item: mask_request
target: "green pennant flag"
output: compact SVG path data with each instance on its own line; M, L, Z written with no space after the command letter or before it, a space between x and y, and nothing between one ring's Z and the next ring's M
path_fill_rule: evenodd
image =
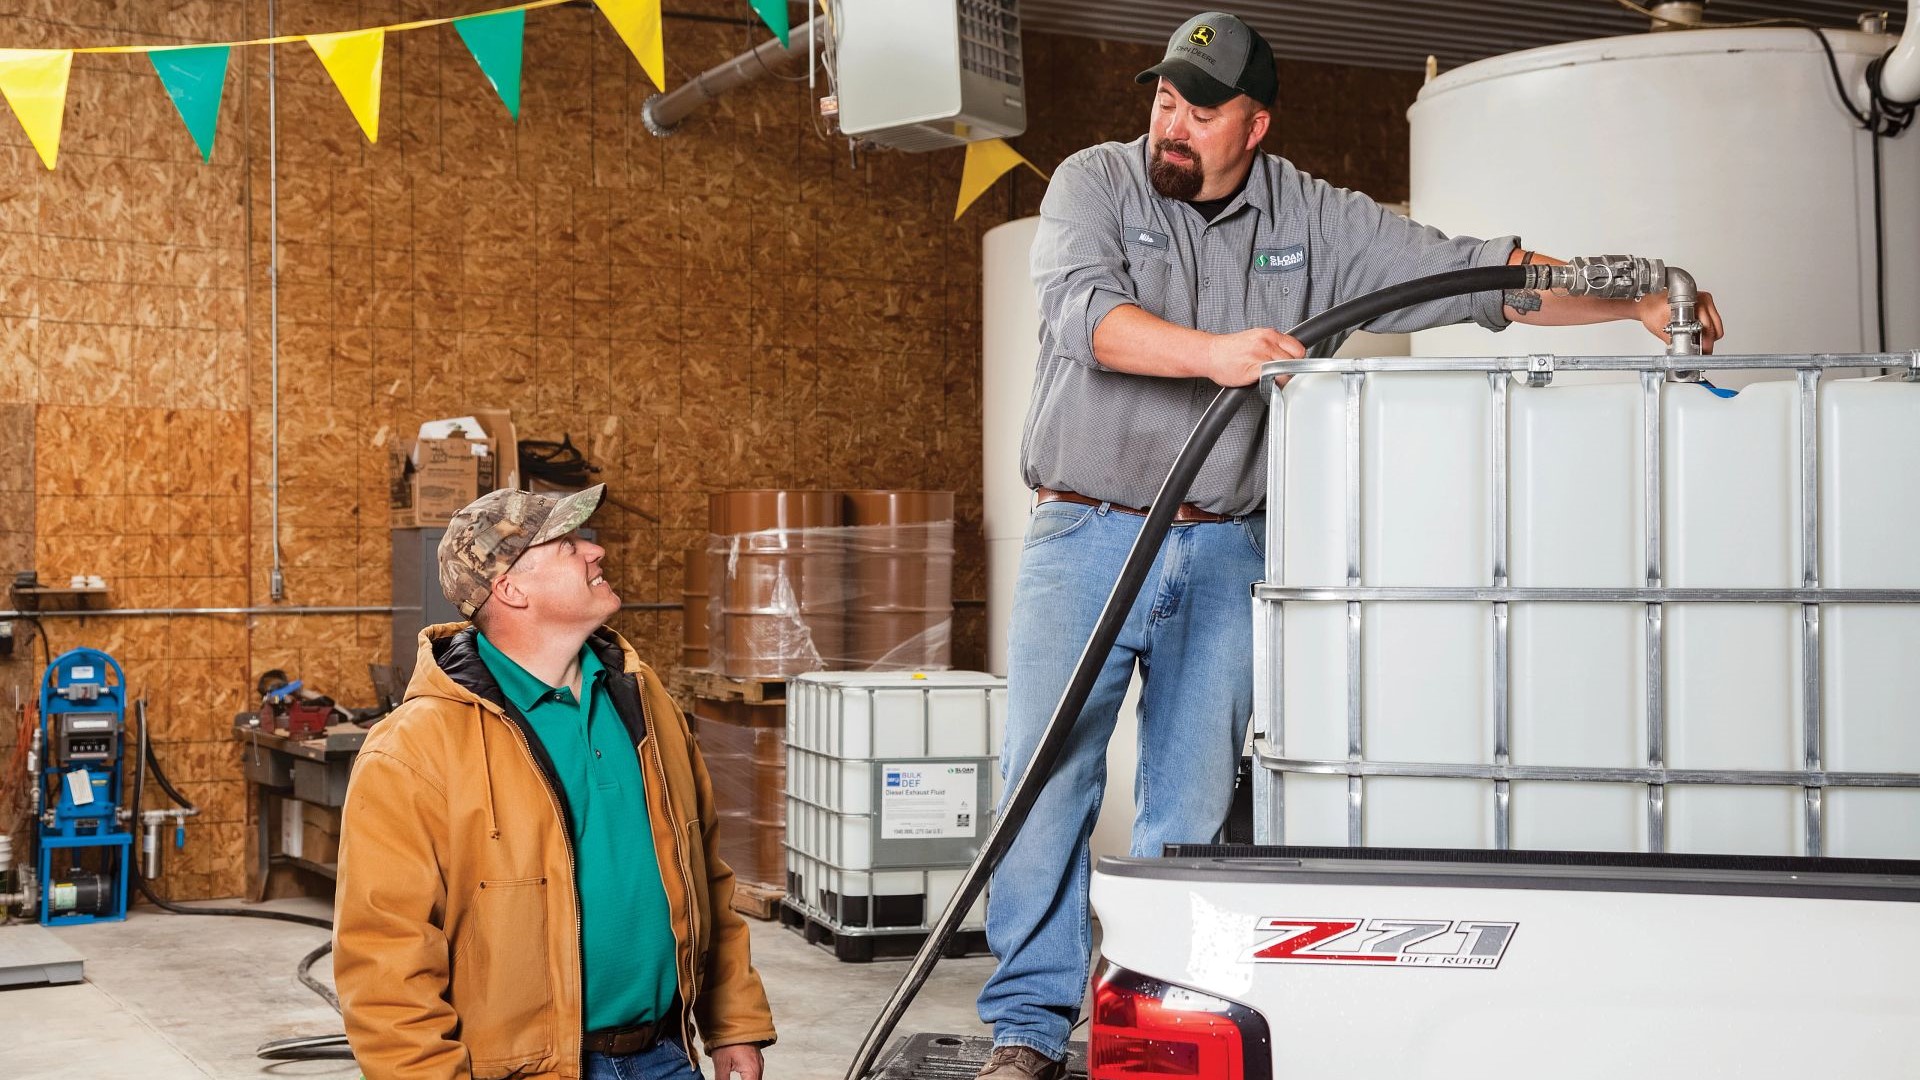
M453 25L516 122L520 105L525 10L514 10L455 19Z
M201 153L204 162L211 159L230 51L228 44L199 47L151 50L147 54Z
M751 6L778 39L783 47L789 47L789 38L790 26L787 0L750 0Z

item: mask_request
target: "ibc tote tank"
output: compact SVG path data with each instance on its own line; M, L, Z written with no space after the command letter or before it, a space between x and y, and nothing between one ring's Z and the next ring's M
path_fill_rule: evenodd
M1753 28L1681 31L1594 40L1530 50L1469 64L1428 82L1411 108L1411 216L1450 233L1520 236L1526 246L1561 256L1622 252L1664 259L1690 270L1721 307L1729 333L1716 350L1724 353L1877 352L1871 140L1843 107L1820 44L1808 29ZM1888 349L1920 347L1920 130L1882 141ZM1496 336L1469 324L1414 334L1415 355L1471 355L1648 353L1657 347L1635 323L1573 328L1515 326ZM1891 37L1848 31L1828 31L1845 86L1856 88L1867 64L1894 44Z

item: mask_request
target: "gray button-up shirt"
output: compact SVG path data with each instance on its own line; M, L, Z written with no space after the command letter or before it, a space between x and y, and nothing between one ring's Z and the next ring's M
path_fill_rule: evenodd
M1144 136L1129 143L1105 143L1081 151L1058 166L1045 196L1031 258L1041 314L1038 369L1022 443L1022 467L1026 482L1139 508L1147 506L1218 388L1208 380L1142 376L1107 369L1094 358L1092 335L1100 320L1119 305L1134 304L1168 322L1216 334L1264 326L1284 331L1335 304L1396 283L1458 268L1505 264L1518 238L1453 238L1385 210L1363 194L1325 184L1274 155L1257 155L1243 192L1209 224L1188 204L1158 195L1147 178L1148 142ZM1265 409L1246 407L1234 418L1198 476L1187 499L1205 510L1238 516L1261 509L1265 498ZM1489 292L1431 302L1381 317L1362 327L1375 332L1402 332L1472 320L1495 331L1507 326L1501 293ZM1321 357L1335 352L1344 336L1312 350Z

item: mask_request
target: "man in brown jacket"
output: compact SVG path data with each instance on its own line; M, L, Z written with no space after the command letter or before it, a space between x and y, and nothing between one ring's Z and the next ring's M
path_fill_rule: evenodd
M343 819L335 937L335 973L350 1044L368 1080L538 1080L694 1080L700 1076L690 1036L696 1026L719 1079L761 1080L763 1047L776 1037L761 982L750 961L748 928L729 908L735 877L716 855L711 782L683 718L657 676L605 622L620 606L599 568L604 551L576 534L604 493L599 487L559 499L518 491L493 491L454 515L438 550L444 594L473 622L430 626L421 635L418 664L403 704L369 734L355 766Z

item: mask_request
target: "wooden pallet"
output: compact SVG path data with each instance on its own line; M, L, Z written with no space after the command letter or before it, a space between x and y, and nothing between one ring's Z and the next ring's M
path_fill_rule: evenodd
M690 697L700 697L724 701L735 701L755 705L784 705L786 698L786 679L737 679L707 671L684 669L676 669L671 680L673 690Z
M731 906L735 912L756 919L766 921L778 917L780 907L785 895L784 889L777 886L737 880Z
M778 908L782 925L801 934L808 943L826 948L842 962L867 963L879 959L901 959L915 956L929 934L926 930L868 931L852 930L818 919L788 903L781 903ZM943 957L954 958L989 954L985 930L958 930L948 941L942 952Z

